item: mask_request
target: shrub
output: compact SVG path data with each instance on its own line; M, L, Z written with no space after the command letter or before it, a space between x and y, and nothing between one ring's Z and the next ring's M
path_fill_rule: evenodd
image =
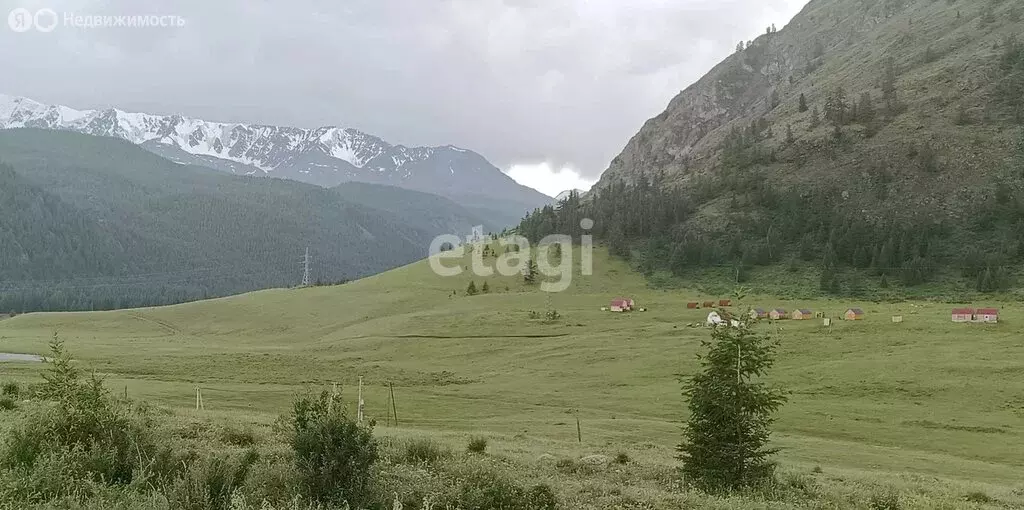
M467 447L467 451L480 454L485 453L488 445L488 440L483 437L475 437L470 439Z
M615 456L614 463L622 465L628 464L631 460L628 454L624 452L620 452Z
M526 506L523 508L528 508L531 510L555 510L558 506L558 500L551 488L544 484L540 484L533 487L528 491L526 499Z
M59 468L50 469L45 466L39 468L63 478L49 488L59 488L60 495L76 492L89 482L111 485L128 484L160 467L155 464L159 451L150 431L154 425L145 408L136 408L127 403L111 398L104 388L101 380L94 375L87 379L83 379L60 341L55 338L51 345L51 355L47 361L49 368L43 375L45 382L38 395L46 401L28 410L22 422L9 432L0 461L6 467L33 470L38 463L58 463ZM41 496L55 496L59 494L42 492Z
M248 470L242 491L248 501L257 502L266 502L275 507L284 507L296 496L294 488L298 486L298 475L293 463L285 461L287 459L269 458L265 455Z
M230 510L232 495L243 485L249 470L258 459L258 454L253 450L248 450L238 459L218 455L199 459L187 464L184 471L167 489L166 496L172 508L178 508L184 510Z
M449 505L455 508L474 509L529 510L555 510L558 506L558 501L552 489L546 485L537 485L527 489L496 473L484 470L475 472L467 476L460 485L456 497L457 501Z
M463 508L482 509L519 509L524 502L525 496L522 488L508 480L493 473L484 471L471 474L461 485L458 496L459 506Z
M239 447L249 447L257 443L257 439L255 433L251 430L247 428L237 428L229 426L222 429L220 436L221 440L228 444Z
M319 397L305 397L295 400L292 418L292 435L290 443L295 453L295 463L301 487L309 498L319 503L340 505L345 503L354 508L360 508L370 496L371 468L378 459L378 447L372 435L372 429L360 425L348 417L339 396L324 391Z
M974 491L967 494L964 499L969 502L978 503L990 503L994 500L984 492Z
M406 444L404 457L406 462L412 464L430 464L449 456L449 452L445 449L429 439L421 439L412 440Z
M901 506L899 500L898 495L892 493L876 494L878 493L872 495L870 500L869 505L872 510L900 510Z
M3 395L5 396L0 396L0 411L7 411L14 410L17 406L15 400L9 396Z
M15 381L5 381L0 388L0 395L16 398L20 396L21 390L20 385Z

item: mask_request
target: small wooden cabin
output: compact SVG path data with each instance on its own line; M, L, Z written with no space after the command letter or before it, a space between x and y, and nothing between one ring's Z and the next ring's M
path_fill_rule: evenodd
M703 303L703 307L706 308L711 308L715 307L715 305L714 301L706 301Z
M768 312L762 308L755 308L750 311L750 315L754 317L759 319L763 319L768 317Z
M768 315L770 319L775 320L780 320L788 318L786 310L779 308L777 308L770 311Z
M688 302L687 305L687 309L695 309L699 308L699 303L697 302Z
M850 308L845 312L844 316L845 320L862 320L864 317L864 313L862 309L858 308Z
M731 306L731 300L727 299L722 299L724 300L720 300L718 304L722 307Z
M814 318L814 315L812 311L807 309L797 309L792 314L792 320L806 320Z
M617 312L632 311L634 307L634 302L632 299L622 298L616 298L611 301L609 309L613 312Z
M974 322L997 323L998 321L999 310L994 308L983 308L975 311L974 318Z
M974 318L974 309L970 308L956 308L958 309L953 309L951 314L952 322L971 322Z

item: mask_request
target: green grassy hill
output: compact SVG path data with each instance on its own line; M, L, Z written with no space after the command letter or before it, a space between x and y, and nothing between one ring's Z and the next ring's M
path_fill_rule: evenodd
M161 308L89 313L31 314L0 321L0 352L44 354L46 344L56 331L83 365L106 375L113 390L173 409L190 418L267 424L287 410L295 393L339 383L352 402L358 377L364 378L366 413L377 420L379 435L400 438L423 435L462 445L469 434L491 436L495 454L522 478L549 480L575 508L780 508L740 499L716 503L673 490L674 449L686 408L676 376L691 373L707 329L689 325L704 320L707 310L688 310L685 303L728 296L652 289L623 263L598 250L592 277L576 274L569 291L547 295L513 277L488 277L489 294L465 296L470 274L442 279L421 262L341 286L269 291ZM770 380L791 390L790 401L781 411L774 436L784 470L813 480L807 504L815 508L865 508L871 491L890 490L903 494L906 508L1006 508L1024 505L1020 482L1024 473L1024 364L1021 360L1024 307L1017 303L973 303L1002 307L1004 317L999 325L951 324L948 306L923 302L884 305L833 300L787 301L756 295L745 298L746 306L809 308L835 317L850 306L864 307L868 318L859 322L838 322L826 330L820 320L780 322L758 326L780 338L782 347ZM568 470L544 463L543 453L569 459L592 454L614 455L626 451L635 463L620 470ZM0 362L0 378L35 379L39 364ZM600 310L612 297L631 296L648 311L620 314ZM388 383L393 383L400 427L387 427ZM995 499L990 506L965 503L963 495L978 490ZM202 387L206 413L192 412L196 385ZM550 322L530 316L555 308L562 318ZM576 416L580 419L583 442L577 443ZM905 317L901 325L889 320L896 313Z

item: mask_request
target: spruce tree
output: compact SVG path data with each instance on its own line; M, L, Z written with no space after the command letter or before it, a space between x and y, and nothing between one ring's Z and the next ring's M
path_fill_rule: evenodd
M466 294L470 296L475 296L478 292L474 281L471 281L468 286L466 290Z
M773 364L778 343L754 330L755 318L745 315L739 319L739 326L719 325L712 330L711 340L701 342L707 353L699 357L702 370L684 382L684 396L688 397L690 414L681 444L677 447L685 481L708 492L730 492L766 481L774 475L774 464L769 458L778 450L767 447L775 414L787 399L781 390L767 387L761 380Z
M489 293L489 286L487 282L485 281L480 289L482 293Z
M531 284L536 281L536 276L538 271L538 267L536 262L532 257L527 260L526 267L523 274L525 283Z
M806 97L804 93L801 93L799 99L799 112L804 112L808 111L808 106Z

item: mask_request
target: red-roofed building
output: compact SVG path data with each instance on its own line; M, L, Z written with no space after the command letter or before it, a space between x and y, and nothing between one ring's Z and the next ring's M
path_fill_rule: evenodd
M616 312L631 311L634 307L634 302L632 299L622 298L616 298L611 301L610 308L611 311Z
M953 322L970 322L974 319L974 315L975 311L971 308L958 308L952 310L951 316Z
M979 322L995 323L999 321L998 320L999 310L994 308L983 308L975 311L974 321Z

